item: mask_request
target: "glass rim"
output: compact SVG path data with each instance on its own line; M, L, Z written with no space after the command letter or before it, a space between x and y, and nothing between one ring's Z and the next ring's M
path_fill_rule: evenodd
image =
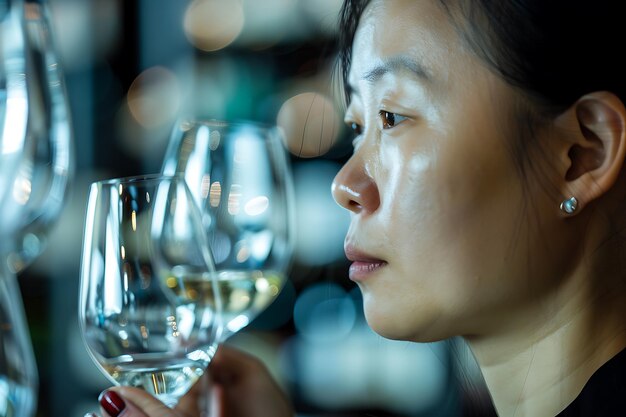
M157 180L185 180L183 174L179 172L172 174L165 174L161 173L138 175L114 178L104 179L93 182L91 186L107 186L124 184L145 183L151 182Z

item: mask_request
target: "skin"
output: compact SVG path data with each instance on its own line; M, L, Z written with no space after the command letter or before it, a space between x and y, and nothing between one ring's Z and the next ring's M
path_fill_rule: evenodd
M554 416L577 396L592 372L626 346L624 334L624 280L611 245L601 245L611 233L610 217L617 214L617 189L623 191L624 130L626 113L620 100L608 92L594 92L582 97L567 110L534 130L536 147L527 146L525 158L532 158L534 169L523 177L510 149L525 131L519 117L524 109L533 111L533 104L488 68L462 42L448 15L432 0L374 0L365 10L355 36L349 79L352 94L345 121L356 130L355 152L334 180L333 195L338 203L353 213L345 250L352 260L351 275L363 293L366 318L373 330L389 338L424 342L464 335L478 360L499 413L508 416ZM559 202L574 194L580 205L574 217L559 211Z
M461 335L468 342L481 368L498 413L504 416L554 416L572 402L592 375L605 362L626 347L626 299L620 239L615 240L615 230L624 230L626 182L622 168L626 152L626 110L619 98L607 91L589 92L558 115L541 119L529 137L522 117L541 110L493 72L463 44L451 19L434 0L373 0L363 14L354 41L349 83L353 91L345 121L358 132L354 153L332 183L334 200L351 212L351 224L346 240L346 254L354 262L350 274L363 293L365 314L371 328L387 338L424 342ZM225 400L224 407L235 407L224 415L287 416L293 413L263 367L246 357L217 354L213 374ZM188 407L202 391L193 389L177 413L158 407L158 402L140 391L118 388L130 405L124 416L165 416L196 415L197 410ZM579 200L578 210L571 216L562 212L558 205L571 195ZM524 175L512 152L523 144ZM244 403L238 398L258 398ZM231 376L220 380L227 369Z

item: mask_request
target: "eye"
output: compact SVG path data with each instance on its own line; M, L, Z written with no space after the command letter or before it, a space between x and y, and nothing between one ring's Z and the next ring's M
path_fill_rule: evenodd
M384 110L380 110L379 114L382 124L383 129L390 129L396 126L404 121L408 119L408 117L402 116L398 114L390 112Z

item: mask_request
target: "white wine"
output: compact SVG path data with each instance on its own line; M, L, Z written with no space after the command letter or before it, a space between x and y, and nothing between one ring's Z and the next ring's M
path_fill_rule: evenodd
M276 299L284 285L285 279L284 275L271 271L222 270L218 274L218 284L222 302L224 327L225 336L236 332L245 326ZM180 297L195 301L203 297L214 298L210 280L196 275L187 275L168 278L167 285ZM206 304L211 304L211 300L205 300Z
M212 355L203 351L197 351L185 357L177 357L167 354L152 353L146 354L126 355L108 360L102 360L101 365L111 378L120 385L138 387L154 395L168 405L173 406L203 374L210 361ZM193 360L188 357L193 357Z

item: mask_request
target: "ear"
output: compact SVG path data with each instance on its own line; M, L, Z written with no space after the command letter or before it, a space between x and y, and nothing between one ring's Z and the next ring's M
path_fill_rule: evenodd
M571 107L557 118L556 127L566 135L565 146L561 147L561 159L566 163L561 183L562 201L574 197L578 200L576 212L578 212L591 202L608 192L617 180L623 165L626 154L626 108L617 96L608 92L594 92L582 97Z

